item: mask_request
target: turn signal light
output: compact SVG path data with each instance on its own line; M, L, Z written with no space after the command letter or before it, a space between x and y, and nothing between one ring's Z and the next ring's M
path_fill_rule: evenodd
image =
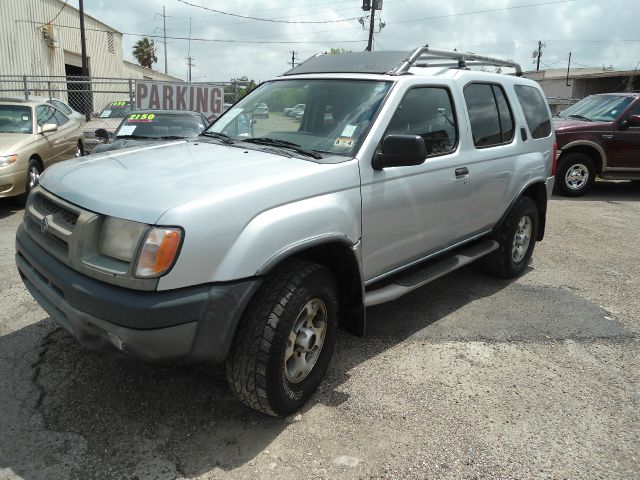
M150 278L157 277L167 272L173 265L178 253L182 239L182 230L177 228L154 227L149 231L139 255L136 270L135 277Z

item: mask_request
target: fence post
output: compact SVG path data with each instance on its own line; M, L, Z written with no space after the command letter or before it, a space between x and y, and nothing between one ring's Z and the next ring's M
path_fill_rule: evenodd
M23 75L23 85L25 101L29 99L28 87L27 80L27 76L25 75Z
M133 83L131 78L128 79L129 91L129 98L131 103L131 107L134 108L134 102Z
M51 98L52 100L51 85L51 81L47 81L48 95L50 100Z

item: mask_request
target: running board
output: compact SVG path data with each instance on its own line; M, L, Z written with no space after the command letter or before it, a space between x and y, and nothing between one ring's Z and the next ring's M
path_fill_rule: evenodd
M365 307L381 304L398 298L424 285L472 262L496 250L500 246L495 240L487 240L478 244L459 250L449 256L430 264L423 268L397 279L392 283L371 291L365 293Z

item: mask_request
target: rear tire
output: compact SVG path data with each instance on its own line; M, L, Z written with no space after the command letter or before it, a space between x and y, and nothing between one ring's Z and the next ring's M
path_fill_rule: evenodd
M559 166L555 176L555 183L560 193L566 196L575 197L582 196L588 191L595 180L596 172L596 167L592 159L581 153L569 153L561 157Z
M75 156L76 158L81 157L85 155L84 147L82 142L80 139L77 144Z
M231 389L240 400L251 408L273 416L284 416L301 408L316 390L323 377L335 347L339 314L338 294L335 279L328 269L318 264L292 259L268 274L244 313L238 328L232 349L226 363L228 381Z
M482 259L482 265L484 270L493 275L504 278L513 278L522 274L529 263L535 246L538 229L538 211L536 203L530 197L521 197L516 202L494 238L499 244L499 248Z

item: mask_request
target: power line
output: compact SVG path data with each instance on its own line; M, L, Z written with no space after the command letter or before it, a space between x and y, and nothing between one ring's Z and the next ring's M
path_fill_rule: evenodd
M391 22L387 23L390 25L402 23L408 23L421 21L447 18L479 14L485 13L489 13L535 7L540 6L560 4L578 1L579 0L556 0L554 1L546 2L514 6L499 8L458 13L454 14L441 15L428 17L416 18Z
M201 38L173 36L167 36L166 39L177 40L186 40L207 42L226 43L264 44L316 44L339 43L360 43L367 40L334 40L312 41L280 41L258 40L247 40L221 39ZM128 32L116 32L123 35L127 35L139 37L158 38L163 38L163 35L144 34ZM105 32L103 33L113 32L112 30L108 30L91 28L86 28L85 31ZM60 28L79 29L79 27L66 25L58 25L57 23L56 27ZM34 24L40 25L40 22L38 22L27 20L15 20L18 22Z
M65 2L53 19L48 22L46 22L46 24L50 24L57 19L62 12L64 10L68 3L68 0L65 0Z
M229 16L251 20L275 23L296 24L313 24L336 23L344 22L356 20L360 17L355 17L343 19L333 20L311 21L294 21L271 19L243 15L222 11L191 3L185 0L177 0L180 2L193 7L199 8L216 13ZM573 0L565 0L568 1L575 1Z

